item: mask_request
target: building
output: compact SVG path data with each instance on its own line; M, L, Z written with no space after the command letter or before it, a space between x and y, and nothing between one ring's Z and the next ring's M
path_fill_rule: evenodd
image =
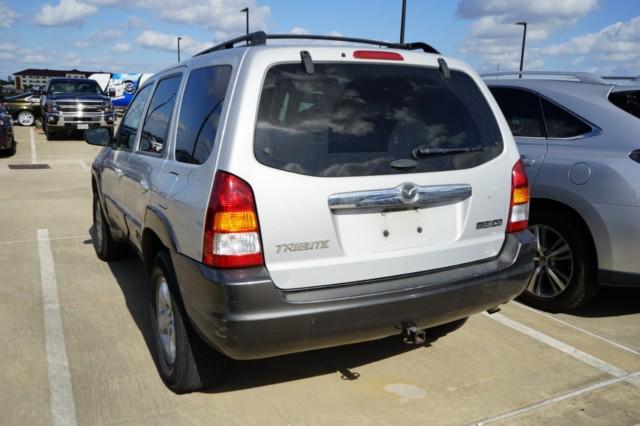
M98 72L80 71L75 69L69 70L34 69L29 68L15 73L13 75L15 79L15 86L17 90L24 90L35 89L45 85L49 80L51 78L57 77L80 78L87 78L92 74L97 73Z

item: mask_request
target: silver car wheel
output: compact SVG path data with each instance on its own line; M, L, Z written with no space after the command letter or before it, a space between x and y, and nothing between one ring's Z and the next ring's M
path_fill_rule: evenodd
M33 114L29 111L20 111L18 115L18 122L23 126L30 126L34 124L35 118Z
M534 260L535 268L527 284L526 290L536 296L546 298L556 297L566 290L572 280L574 272L574 258L570 247L567 241L561 234L551 227L544 225L534 225L529 228L535 235L537 239L536 255Z
M176 356L175 321L173 310L170 290L165 277L159 277L157 286L156 303L157 326L163 353L168 364L172 366L175 362Z

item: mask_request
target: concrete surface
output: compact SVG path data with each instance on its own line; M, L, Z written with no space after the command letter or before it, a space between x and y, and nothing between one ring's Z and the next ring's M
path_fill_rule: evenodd
M18 154L0 159L0 424L50 424L60 415L56 383L51 380L51 369L69 371L74 418L63 418L60 424L348 424L474 424L479 422L510 424L609 424L632 425L640 423L640 290L606 289L595 304L570 314L548 315L514 303L505 307L500 315L523 329L536 332L527 334L487 315L475 315L462 329L415 349L401 344L399 338L252 362L232 362L225 373L225 385L203 392L180 396L169 391L159 378L149 349L148 288L142 263L134 258L109 264L97 260L90 238L91 217L90 164L99 149L74 140L47 141L37 129L16 127ZM56 364L47 352L50 324L45 327L45 309L55 309L60 315L68 365ZM43 281L41 245L47 243L53 258L53 281L57 287L58 305L43 304ZM47 170L9 170L8 165L34 162L50 164ZM38 229L48 230L50 240L38 242Z

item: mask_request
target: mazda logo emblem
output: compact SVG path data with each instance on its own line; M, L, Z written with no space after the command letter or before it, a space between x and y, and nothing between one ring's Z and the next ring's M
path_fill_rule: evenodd
M408 184L403 184L400 188L400 197L402 202L406 204L411 204L416 202L419 198L419 194L418 187L414 184L406 183Z

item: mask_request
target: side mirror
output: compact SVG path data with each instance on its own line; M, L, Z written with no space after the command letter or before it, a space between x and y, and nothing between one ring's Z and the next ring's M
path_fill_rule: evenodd
M112 133L111 129L104 127L100 127L96 128L92 128L85 131L85 140L88 144L92 145L101 146L109 146L112 142Z
M109 87L108 90L108 96L111 97L115 97L116 95L116 88L114 87Z

